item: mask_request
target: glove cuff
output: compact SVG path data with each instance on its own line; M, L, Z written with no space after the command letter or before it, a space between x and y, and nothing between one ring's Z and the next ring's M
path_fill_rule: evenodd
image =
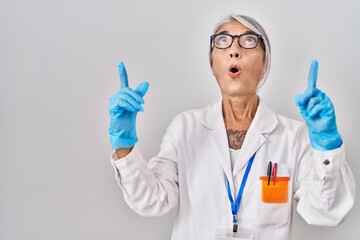
M138 141L138 138L131 139L121 138L114 136L110 135L110 140L112 148L112 150L120 149L125 148L130 148L134 147L135 143L139 142Z
M339 133L337 131L336 134L327 135L310 133L310 141L313 148L319 151L328 151L340 148L343 142L341 137Z

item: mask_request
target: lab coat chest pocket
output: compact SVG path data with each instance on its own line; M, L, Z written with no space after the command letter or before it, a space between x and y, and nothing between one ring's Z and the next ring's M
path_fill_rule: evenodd
M267 170L268 165L267 163L261 175L257 181L257 186L258 193L256 199L258 205L257 210L257 225L260 227L279 227L288 225L290 221L291 209L291 193L292 191L290 182L290 176L289 171L286 164L277 163L277 175L275 180L271 175L270 182L267 176Z

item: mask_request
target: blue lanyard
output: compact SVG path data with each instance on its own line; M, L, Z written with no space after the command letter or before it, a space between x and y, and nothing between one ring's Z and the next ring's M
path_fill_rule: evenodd
M236 218L238 211L239 210L243 192L248 176L249 173L256 154L256 152L255 152L248 162L246 170L242 180L240 188L238 194L236 198L236 202L234 204L234 202L229 184L227 177L226 179L228 196L231 203L231 209L232 209L234 228L236 224L237 226L237 218ZM236 232L236 230L233 231Z

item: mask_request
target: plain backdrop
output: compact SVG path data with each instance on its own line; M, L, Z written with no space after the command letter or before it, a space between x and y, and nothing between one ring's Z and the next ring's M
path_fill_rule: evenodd
M114 173L109 158L111 151L108 135L108 99L120 89L117 67L118 61L124 61L128 71L130 85L135 86L144 81L150 81L150 89L145 98L145 111L138 116L139 145L145 157L150 158L158 153L161 140L169 123L177 113L190 109L201 108L220 96L220 92L210 69L208 59L209 37L218 20L230 13L246 14L257 19L267 31L272 45L272 66L269 78L259 93L275 111L292 118L301 119L294 102L294 96L306 89L308 69L313 58L319 59L319 76L318 87L330 96L335 105L338 127L345 143L347 159L358 182L360 165L359 130L360 115L359 110L360 2L356 0L331 1L323 0L286 1L282 0L251 1L235 0L184 0L138 1L108 0L0 0L0 210L0 240L7 240L151 239L162 240L170 239L175 210L162 217L143 218L132 212L125 203L120 189L114 179ZM358 200L344 223L335 229L309 226L294 212L292 239L359 240L360 205Z

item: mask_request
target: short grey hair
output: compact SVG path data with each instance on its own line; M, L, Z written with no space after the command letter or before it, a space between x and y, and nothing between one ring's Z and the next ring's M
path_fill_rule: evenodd
M269 40L267 35L265 31L261 25L254 19L248 16L242 15L240 15L230 14L218 22L214 29L213 34L215 34L219 29L222 25L231 21L237 21L245 26L249 28L256 33L261 35L263 39L263 41L265 52L265 56L264 67L261 75L260 80L258 87L259 88L261 87L267 78L270 70L271 58L271 48ZM212 67L212 52L213 48L210 44L210 49L209 56L210 64Z

